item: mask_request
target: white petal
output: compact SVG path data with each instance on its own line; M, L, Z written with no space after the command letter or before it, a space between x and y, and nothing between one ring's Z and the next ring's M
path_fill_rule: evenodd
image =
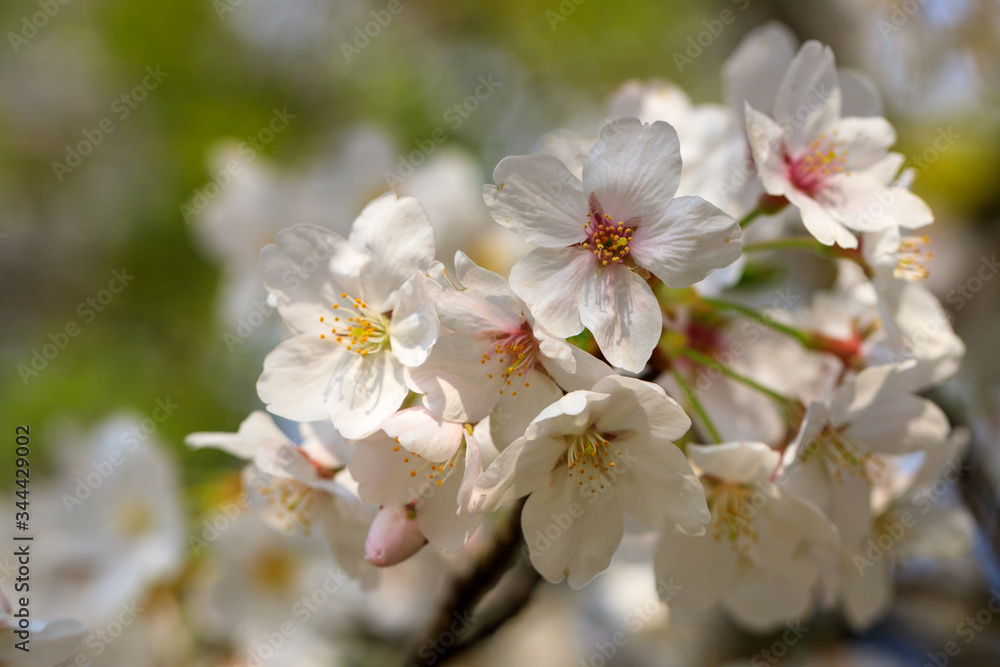
M253 411L241 424L237 433L192 433L185 438L185 443L194 448L209 447L220 449L245 460L252 460L256 452L262 445L278 446L284 444L290 444L288 437L276 426L270 415L261 411Z
M25 652L15 647L15 643L21 641L20 637L15 638L13 627L0 629L0 664L25 667L49 667L60 664L74 653L88 634L87 628L77 621L65 618L60 618L50 621L42 622L32 621L27 629L30 634L30 651Z
M563 394L562 390L549 378L542 373L534 371L524 377L529 385L516 389L516 395L506 386L503 394L498 394L494 409L490 415L491 437L498 450L502 450L510 443L524 435L528 426L540 413L543 409L560 399Z
M610 394L612 398L599 412L596 423L598 430L611 433L631 431L665 440L677 440L687 432L691 425L690 419L684 411L673 399L669 398L659 385L635 379L616 375L610 375L599 380L593 387L593 392Z
M326 405L329 416L340 433L347 439L359 439L374 433L385 419L396 411L408 393L404 378L403 366L389 353L381 352L364 357L353 353L345 354L345 362L336 371L327 396Z
M556 248L583 242L586 238L584 227L587 220L588 204L580 182L558 159L550 155L506 156L496 167L493 177L496 185L485 185L483 191L484 199L494 219L525 241L538 246Z
M678 530L690 535L702 535L711 518L706 502L704 489L682 453L673 443L638 434L632 434L613 440L614 447L623 452L622 463L615 467L614 493L628 513L647 526L665 530Z
M546 371L564 391L569 392L579 390L590 389L598 380L611 375L615 375L615 371L609 366L590 354L576 347L571 345L570 350L575 362L575 370L569 373L564 367L543 358L542 363Z
M327 418L326 397L334 376L353 355L340 346L315 334L302 334L281 343L265 357L263 372L257 383L258 394L270 412L295 421L319 421Z
M869 76L861 72L842 68L838 68L838 81L842 96L842 113L846 116L871 117L883 115L883 108L876 84Z
M830 48L815 41L807 41L800 49L787 70L775 98L773 118L793 129L789 139L795 148L805 146L821 132L827 129L823 123L840 117L840 95L833 52ZM816 119L819 115L825 116L824 120Z
M389 418L382 424L383 431L411 452L419 454L430 461L440 462L450 459L457 451L463 440L464 432L462 424L442 420L423 407L405 408Z
M846 229L832 214L827 203L821 204L811 197L793 189L785 193L790 203L798 208L801 215L804 226L817 240L826 245L836 244L845 249L852 249L857 247L858 243L857 238Z
M533 251L519 261L511 270L510 279L512 289L530 308L538 323L555 336L568 337L580 333L584 326L580 320L579 299L588 276L594 271L597 260L592 253L582 248L573 247L556 249L540 248Z
M529 496L522 513L522 527L532 563L537 571L549 581L555 583L566 577L571 588L581 588L609 566L613 555L621 541L624 525L622 510L609 494L586 496L579 491L576 483L560 468L547 475Z
M948 419L941 409L931 401L914 395L900 392L879 397L864 414L846 429L845 434L866 445L874 451L890 454L903 454L940 447L944 444L950 431Z
M586 282L578 296L581 322L591 331L606 360L612 365L633 372L639 372L643 369L658 341L662 328L662 315L652 290L646 282L631 270L617 263L606 266L595 267L590 271Z
M349 239L352 245L364 250L371 258L371 263L362 275L372 295L369 302L382 303L416 271L423 273L428 269L435 256L435 242L433 228L421 204L413 197L397 198L396 193L389 192L368 203L353 224Z
M716 603L737 585L736 572L738 565L735 552L731 550L728 543L717 541L706 535L694 537L679 533L665 533L656 552L654 565L657 581L671 582L677 590L667 602L673 614L684 620L692 619L705 609Z
M676 192L681 178L681 160L679 143L675 129L666 122L659 121L644 126L637 118L620 118L607 123L602 130L600 139L590 152L583 168L583 185L585 193L593 193L602 213L611 215L614 221L645 223L660 217Z
M473 334L490 331L507 331L518 328L524 320L525 305L513 292L504 278L475 264L463 252L457 252L455 258L456 274L460 287L456 289L447 284L438 302L438 312L443 325L455 331Z
M668 288L681 288L689 286L703 279L713 270L727 266L739 258L742 250L742 232L737 222L727 214L699 197L680 197L671 201L662 216L648 224L641 224L634 232L633 241L629 243L632 258L641 266L660 278Z
M772 579L763 581L744 581L725 598L725 609L742 625L757 633L762 634L772 631L788 622L807 619L815 602L812 590L814 582L793 580L784 581Z
M475 493L484 496L477 504L480 512L492 512L504 504L532 492L543 480L566 450L565 445L549 439L528 441L521 437L503 450L474 485Z
M753 484L767 481L775 471L780 459L779 453L763 443L755 442L730 442L717 445L688 445L687 450L688 455L700 469L711 476L737 484Z
M722 73L727 102L736 110L742 111L746 103L766 112L771 111L782 79L798 48L797 39L789 28L778 22L769 22L747 34L723 65Z
M887 156L889 148L895 143L896 133L891 124L882 117L849 117L839 120L836 125L837 140L843 142L847 155L846 170L851 171L864 170L878 163Z
M424 402L430 410L449 421L478 422L490 413L500 396L499 392L505 377L490 364L482 364L483 354L493 349L490 341L458 333L443 335L422 367L407 370L410 382L416 390L425 393ZM494 378L487 377L492 372Z
M892 589L891 572L888 559L882 557L871 562L861 554L856 555L864 561L856 561L844 567L842 590L844 612L850 626L857 632L865 631L887 612L892 599ZM859 572L859 567L864 568L863 572Z
M773 195L783 195L793 188L787 177L783 141L785 132L772 118L752 107L748 103L745 108L747 137L762 184L766 192Z
M362 268L369 262L369 258L338 234L314 225L300 224L279 232L276 236L277 245L267 245L261 250L260 271L264 284L277 303L283 319L298 333L314 329L318 315L325 315L342 291L347 291L354 297L364 298L358 280Z
M389 328L390 342L392 353L403 365L414 367L424 362L437 339L440 327L435 308L436 301L441 292L441 286L421 273L414 273L392 296L392 300L395 304L392 314Z

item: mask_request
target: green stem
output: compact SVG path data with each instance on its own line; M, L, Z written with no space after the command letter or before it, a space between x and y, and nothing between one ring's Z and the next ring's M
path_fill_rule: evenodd
M678 383L686 398L700 418L710 436L717 444L723 441L716 427L704 408L691 386L675 368L671 367L670 372L674 379Z
M703 297L702 302L717 309L734 311L763 325L785 334L795 339L807 348L811 347L812 337L808 333L798 329L781 323L769 318L750 307L740 304L719 299Z
M706 368L713 368L725 375L773 399L783 410L790 407L791 401L775 391L764 386L752 379L725 366L708 356L691 349L681 350L681 355Z
M814 239L802 237L803 238L791 238L743 245L744 252L779 250L791 249L809 251L826 258L835 259L841 258L850 260L858 264L869 278L874 277L874 271L861 253L856 249L846 249L836 245L830 246L825 245Z
M760 207L756 207L742 218L739 222L739 225L742 229L748 226L757 218L764 213Z

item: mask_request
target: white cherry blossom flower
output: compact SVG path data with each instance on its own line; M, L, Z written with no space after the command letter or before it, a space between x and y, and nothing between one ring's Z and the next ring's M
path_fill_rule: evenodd
M375 583L375 571L364 562L364 541L369 526L375 515L375 508L362 502L352 489L355 484L346 468L346 461L339 460L332 451L338 444L343 451L346 442L325 444L312 429L301 428L304 438L301 445L294 444L275 424L269 414L258 411L253 413L241 424L237 433L194 433L185 438L188 446L217 448L253 463L244 474L244 487L268 507L262 517L276 529L309 537L317 525L321 527L332 552L339 565L352 576L359 577L366 585ZM337 439L336 432L326 437Z
M573 176L559 160L549 155L512 156L501 161L494 172L495 186L486 185L483 194L494 218L529 243L540 245L511 270L511 287L530 307L538 322L555 336L568 337L590 328L605 358L615 366L638 373L645 365L661 333L661 314L646 279L651 273L669 287L686 287L703 279L710 271L732 264L741 253L741 232L735 220L699 197L674 197L682 174L677 134L666 122L643 125L639 120L625 118L606 124L596 145L590 150L580 180Z
M353 225L349 240L317 226L298 225L277 234L278 245L266 247L261 254L261 272L281 315L294 334L269 354L257 386L259 395L272 413L300 422L320 421L329 418L344 437L356 440L377 431L382 421L396 411L407 394L403 367L423 364L437 338L439 325L433 308L441 287L425 275L434 258L434 230L417 200L388 193L369 203Z
M894 461L892 485L882 494L873 494L872 518L867 531L855 542L843 544L838 596L847 621L854 630L860 632L868 629L887 612L892 601L894 567L916 558L950 559L964 556L971 550L976 525L966 509L947 503L947 491L957 483L962 472L960 464L963 453L969 442L969 430L955 429L945 446L923 454L923 460L915 471L909 473L901 460Z
M473 512L473 484L482 472L478 439L471 425L443 420L422 407L404 409L385 421L384 431L359 443L349 466L359 485L359 495L368 502L381 506L405 506L413 511L420 531L432 546L453 553L466 543L481 521L481 517Z
M551 336L535 323L526 305L511 290L505 279L476 265L462 252L455 256L456 275L460 289L446 282L438 304L440 322L452 332L443 335L424 364L407 372L414 390L425 393L424 403L430 411L448 421L476 424L490 415L494 445L501 449L522 435L529 422L545 407L561 397L564 390L589 388L600 378L613 373L611 368L564 340Z
M623 536L625 512L644 525L664 530L677 530L693 535L703 534L710 517L701 485L680 450L672 443L690 428L690 420L680 407L656 385L631 378L612 376L599 380L592 389L571 392L542 411L529 426L524 436L502 452L480 479L475 488L482 496L479 511L490 512L507 502L530 493L522 513L522 525L533 565L548 581L557 582L567 577L570 585L578 589L606 569Z
M711 446L688 445L688 454L699 470L712 516L711 534L698 537L665 533L655 558L655 570L659 579L672 578L678 585L668 601L672 614L685 619L718 602L742 625L763 633L789 620L804 618L812 609L824 559L833 564L838 543L836 529L816 507L784 493L771 478L780 461L780 454L761 442L730 442Z
M868 528L871 516L872 483L889 474L883 455L899 455L933 451L943 446L950 430L948 419L935 403L912 393L908 373L915 361L897 365L890 364L868 368L845 382L824 401L810 403L798 436L784 454L783 488L790 493L810 501L820 508L836 525L845 544L853 544Z
M807 230L826 246L836 243L845 248L857 248L857 238L848 230L875 231L896 225L912 228L932 223L934 217L926 204L907 189L893 184L905 157L887 150L895 141L895 130L882 117L841 117L842 100L832 51L814 40L803 45L785 73L770 116L746 104L747 132L763 187L771 195L786 197L799 210Z

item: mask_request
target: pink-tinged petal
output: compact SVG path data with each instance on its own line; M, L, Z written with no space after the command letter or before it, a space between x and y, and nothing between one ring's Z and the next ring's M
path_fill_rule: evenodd
M430 461L439 462L448 460L455 454L463 442L464 430L461 423L444 421L421 406L402 410L386 420L382 426L383 431L411 452L422 456Z
M671 442L639 433L631 433L614 439L613 446L623 454L618 457L620 462L614 469L614 493L625 510L638 521L652 528L678 531L695 536L705 534L705 527L711 520L704 489L682 452Z
M482 362L484 354L493 350L492 342L464 334L452 333L443 336L423 365L417 368L408 369L409 382L415 390L425 394L424 402L431 411L449 421L466 422L478 422L491 412L499 397L504 380L504 375L491 365L487 368Z
M943 446L949 436L950 426L947 417L939 407L929 400L908 393L898 392L881 396L873 402L868 410L850 424L844 433L874 451L889 454L903 454L932 449Z
M579 180L556 158L550 155L506 156L496 167L493 177L496 185L485 185L483 191L484 199L494 219L528 243L544 247L557 248L575 244L586 240L584 226L587 221L588 203Z
M393 296L394 306L389 326L390 345L393 354L403 365L413 367L421 365L427 358L438 336L440 326L435 308L435 303L442 290L441 286L421 273L413 273Z
M364 298L358 278L362 269L369 261L366 254L353 246L341 236L327 229L312 225L300 224L278 232L276 237L277 245L267 245L261 250L260 271L264 284L277 303L279 311L287 324L298 333L315 329L319 315L328 315L341 292L348 291L352 296Z
M388 567L400 563L414 555L426 544L427 540L420 531L418 523L412 511L402 505L382 507L371 525L365 544L365 560L378 567Z
M264 363L264 369L257 383L258 394L271 413L296 421L317 421L329 418L326 399L334 375L356 356L331 341L320 339L318 335L303 334L282 342L266 356Z
M688 445L687 452L692 461L707 474L719 479L738 484L754 484L767 481L778 466L780 459L779 453L763 443L755 442L730 442L708 446L696 445Z
M477 265L459 250L455 257L457 287L447 282L438 302L438 312L443 325L457 332L476 334L494 331L505 332L518 329L525 318L526 306L513 292L504 278Z
M602 130L600 140L591 150L583 169L584 192L593 194L604 213L611 215L614 222L642 222L658 218L666 208L677 190L681 175L680 149L676 131L667 123L660 121L645 126L637 118L620 118L607 123Z
M794 190L790 190L785 194L790 203L798 208L804 225L811 235L825 245L831 245L835 243L845 249L857 248L858 240L849 230L836 219L826 207L807 195Z
M672 595L666 601L673 617L683 620L691 620L704 610L717 602L738 585L737 572L737 556L727 543L719 542L706 535L694 537L679 533L664 533L654 559L654 569L658 582L668 582L673 585Z
M743 112L746 103L765 112L771 111L783 77L794 57L798 46L798 41L792 32L784 25L776 22L769 22L747 34L725 62L722 69L723 85L727 102L739 112Z
M794 188L788 180L783 140L785 132L772 118L752 107L748 103L745 108L747 137L762 184L767 193L778 196L783 195Z
M845 226L861 231L877 231L895 226L910 228L924 226L933 222L933 213L924 201L908 190L898 187L887 187L878 181L853 175L839 175L817 195L832 216Z
M605 433L618 433L633 432L648 435L656 439L677 440L689 430L691 421L682 408L658 385L632 378L615 375L610 375L601 379L593 385L592 392L609 394L612 398L597 416L595 423L598 430Z
M349 239L352 245L365 251L371 258L371 265L362 273L370 293L369 301L381 305L416 271L423 273L428 269L435 256L435 241L433 228L421 204L413 197L398 197L390 191L367 204L353 224Z
M553 249L540 248L533 251L519 261L511 270L510 279L512 289L527 304L538 323L554 335L568 337L580 333L585 326L581 323L578 301L580 295L589 276L596 268L597 259L591 252L579 247Z
M390 416L398 409L408 392L404 379L403 367L394 356L385 351L364 357L350 352L344 356L345 362L335 371L326 400L327 411L336 428L347 439L358 439L366 437L379 429L383 420Z
M524 438L520 438L504 449L480 477L474 486L474 493L480 497L476 504L480 512L486 513L494 511L505 504L530 493L535 489L557 464L566 451L565 443L547 439L528 441Z
M789 146L796 149L805 147L819 134L827 130L840 115L840 94L833 52L830 48L815 41L808 41L802 46L785 73L775 99L773 117L784 127L790 128Z
M643 369L658 341L662 328L662 315L652 291L648 284L630 269L617 263L602 267L595 267L590 271L585 284L578 297L581 323L591 331L606 360L614 366L638 373Z
M363 501L375 505L406 505L417 502L437 488L430 477L430 463L398 444L383 433L379 433L359 442L349 465L349 471L358 484L358 494Z
M638 265L650 271L671 288L687 287L703 279L713 270L725 267L737 260L742 252L742 233L738 223L730 216L699 197L679 197L671 201L663 215L653 222L641 225L636 229L629 245L632 257Z
M624 529L623 511L611 494L592 495L581 491L576 482L567 476L565 470L560 468L547 475L529 496L522 513L522 527L532 563L537 571L549 581L555 583L567 578L570 586L579 589L607 568L621 540Z
M847 117L839 120L835 125L836 140L843 143L847 159L843 169L850 172L868 169L886 157L889 149L896 142L896 134L892 125L882 117Z
M502 395L498 394L495 407L490 416L491 437L496 448L502 451L506 446L524 435L528 426L544 408L559 400L563 393L553 380L538 372L531 372L526 378L529 385L516 389L516 395L507 387Z

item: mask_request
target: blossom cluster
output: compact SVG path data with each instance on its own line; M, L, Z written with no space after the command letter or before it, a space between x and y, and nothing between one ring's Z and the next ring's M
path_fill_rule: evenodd
M853 628L865 629L886 613L892 598L892 565L918 556L955 557L969 548L973 529L965 512L927 499L926 490L961 457L966 438L922 392L954 375L965 353L937 300L925 286L928 236L909 233L934 221L930 208L910 190L903 156L890 150L896 138L866 77L837 68L831 48L812 41L799 46L783 27L769 26L748 35L723 69L727 104L694 105L682 90L667 82L628 82L611 97L604 125L587 134L558 130L541 140L539 153L501 159L482 195L495 222L532 247L503 277L462 252L440 258L434 224L417 198L389 192L368 203L345 235L319 225L295 223L259 254L264 285L289 334L267 356L256 389L268 412L253 412L236 432L189 435L190 446L219 448L249 462L247 476L268 476L266 485L252 485L269 522L288 533L323 534L339 567L368 586L378 586L379 573L426 547L457 553L486 528L485 516L518 510L531 564L547 580L581 588L607 569L626 532L658 532L660 542L651 568L680 585L668 601L676 619L718 604L750 630L765 631L822 609L840 608ZM787 250L806 252L833 268L833 280L808 290L784 262Z

